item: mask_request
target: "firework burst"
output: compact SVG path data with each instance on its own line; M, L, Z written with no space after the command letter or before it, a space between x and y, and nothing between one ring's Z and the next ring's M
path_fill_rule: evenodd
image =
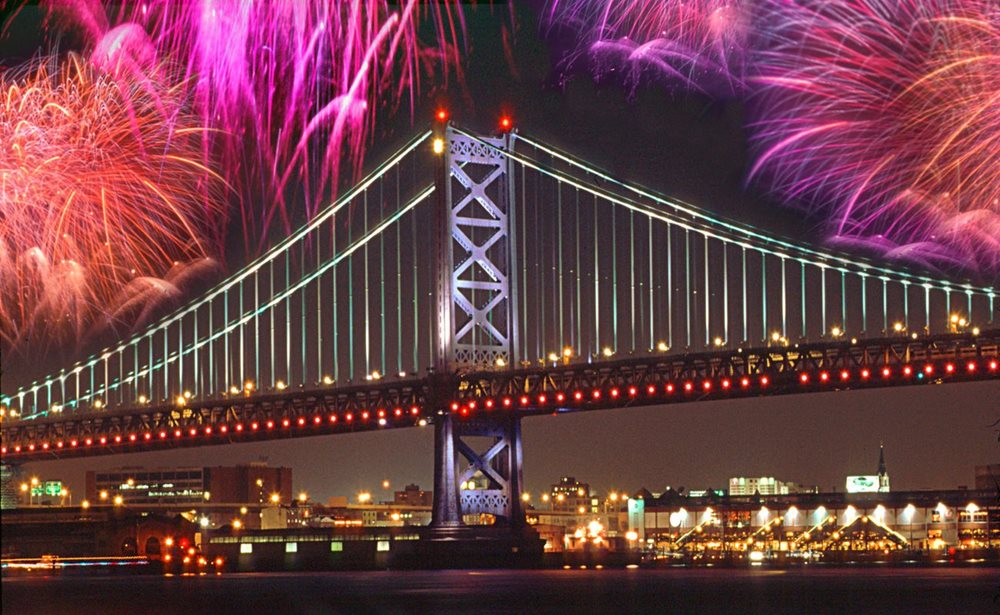
M202 154L213 157L219 171L237 187L241 208L239 216L251 254L264 246L274 226L280 232L310 216L335 192L341 170L359 170L380 101L394 107L408 100L412 110L422 75L442 66L444 76L458 66L458 41L464 30L463 15L457 2L424 3L413 0L398 3L382 0L295 2L216 0L201 2L148 1L106 8L97 0L50 0L58 22L85 35L94 61L141 67L157 57L183 66L183 83L203 124L218 130L203 133Z
M832 220L834 242L865 245L889 256L936 266L951 264L995 276L1000 260L1000 6L988 0L857 0L769 2L767 45L757 56L754 83L760 89L753 132L758 155L750 176L765 179L782 198Z
M744 89L744 64L749 34L749 18L746 0L550 0L542 17L549 28L565 28L576 33L577 46L569 55L567 63L571 64L584 56L589 56L598 75L621 70L634 87L645 73L679 88L697 90L714 96L727 96L739 93Z
M101 72L81 57L71 55L62 63L50 58L22 71L0 75L0 231L0 340L9 348L37 347L55 343L73 347L99 325L141 319L157 301L174 294L186 268L203 266L214 251L208 220L218 214L220 181L201 163L199 144L202 131L176 98L176 91L155 88L156 78L136 80L119 71Z

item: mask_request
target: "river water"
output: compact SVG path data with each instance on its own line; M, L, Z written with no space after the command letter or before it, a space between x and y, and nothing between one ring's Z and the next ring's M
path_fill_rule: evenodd
M232 613L328 614L449 614L494 613L594 614L615 613L756 613L772 615L791 613L848 613L862 615L880 613L1000 614L1000 568L952 567L944 568L814 567L798 569L665 569L422 571L227 574L199 576L140 576L5 578L2 583L2 615L59 614L177 613L186 615Z

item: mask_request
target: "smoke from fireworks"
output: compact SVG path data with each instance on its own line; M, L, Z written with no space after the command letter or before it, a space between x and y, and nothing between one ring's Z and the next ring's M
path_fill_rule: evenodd
M357 172L380 100L394 107L408 97L412 108L422 75L435 65L444 67L444 74L458 63L458 39L465 28L458 2L422 3L412 0L398 4L385 0L290 2L223 0L196 2L149 0L106 11L97 0L51 0L60 22L85 34L97 60L107 55L128 57L133 65L152 57L171 60L184 66L184 80L203 123L219 130L204 133L203 153L214 154L220 172L241 190L241 220L251 252L261 248L276 221L282 231L314 213L336 189L343 162ZM420 37L420 23L430 21L434 34L429 42Z
M569 54L567 63L571 64L583 56L589 56L598 75L622 70L633 86L647 73L673 87L692 89L719 96L738 94L743 89L744 63L749 33L748 0L550 0L544 10L543 21L551 28L564 28L576 33L577 47Z
M867 244L887 255L930 264L952 263L993 274L1000 263L1000 6L989 0L854 0L778 2L769 1L769 46L761 51L755 67L761 92L754 132L759 155L750 176L763 175L785 200L820 211L832 221L836 242Z
M56 342L72 347L96 325L144 318L161 299L175 295L184 277L206 266L208 256L214 252L205 227L215 213L220 184L200 161L198 124L183 109L172 90L157 88L155 68L143 82L116 71L102 72L76 55L61 63L51 57L21 71L0 74L0 180L0 343L14 350L30 343L33 351Z

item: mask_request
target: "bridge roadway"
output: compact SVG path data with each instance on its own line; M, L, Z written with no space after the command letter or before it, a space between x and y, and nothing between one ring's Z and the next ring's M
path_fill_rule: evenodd
M33 420L3 419L0 455L5 463L13 463L332 434L427 425L445 412L459 419L492 413L515 412L520 416L758 396L1000 379L1000 328L974 334L966 333L913 337L901 336L856 341L842 341L680 354L653 353L585 362L556 363L516 369L504 368L453 374L430 373L420 378L385 379L353 385L266 391L188 400L183 404L138 405L87 412L67 412Z

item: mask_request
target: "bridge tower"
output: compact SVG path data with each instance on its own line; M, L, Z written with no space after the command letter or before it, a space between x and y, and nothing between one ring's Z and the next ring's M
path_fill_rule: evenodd
M525 523L522 501L522 457L520 420L508 412L474 419L457 418L449 404L461 381L462 370L492 365L500 369L517 364L516 252L513 248L514 218L513 164L505 153L513 150L515 135L508 132L496 138L472 138L449 125L439 134L442 160L438 173L439 196L437 305L438 309L436 363L439 397L435 401L435 472L432 528L440 534L454 533L465 527L463 515L494 514L500 527L522 529ZM465 437L487 442L484 449Z

